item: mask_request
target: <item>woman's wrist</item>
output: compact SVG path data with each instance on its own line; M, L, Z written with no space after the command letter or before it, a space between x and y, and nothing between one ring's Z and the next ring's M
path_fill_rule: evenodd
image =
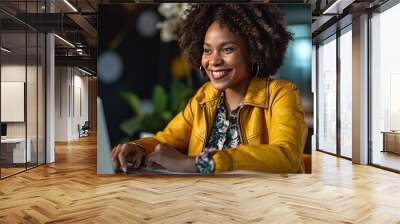
M185 167L186 167L185 171L191 173L196 173L197 171L195 159L195 157L188 157L188 160L187 158L186 163Z
M214 173L215 169L215 163L212 157L212 155L218 150L215 148L206 148L200 155L196 157L195 162L197 172L207 174Z
M137 147L142 151L145 156L147 155L147 150L146 152L145 148L138 144L134 142L131 143L131 144Z
M141 151L143 155L141 160L140 165L144 165L144 163L145 159L148 154L144 147L143 147L138 144L134 142L130 143L135 146Z

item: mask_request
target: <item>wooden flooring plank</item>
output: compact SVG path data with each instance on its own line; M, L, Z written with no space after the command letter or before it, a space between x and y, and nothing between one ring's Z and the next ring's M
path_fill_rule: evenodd
M96 139L93 135L76 141L56 144L56 163L42 166L0 181L0 223L173 223L375 223L400 223L400 175L373 167L353 164L349 161L318 152L313 153L313 174L288 175L270 174L262 176L177 177L173 176L129 176L125 175L101 176L96 175Z

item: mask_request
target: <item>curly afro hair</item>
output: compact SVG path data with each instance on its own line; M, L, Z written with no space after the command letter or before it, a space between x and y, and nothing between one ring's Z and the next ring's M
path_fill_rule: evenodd
M251 55L258 65L259 76L267 77L274 74L282 64L289 41L293 39L292 34L288 32L284 23L284 18L285 14L275 5L271 4L191 4L185 12L181 22L179 44L183 51L185 57L197 68L201 65L201 60L203 52L203 48L204 38L209 26L217 19L221 25L226 25L232 32L241 36L246 42ZM251 71L254 76L255 72Z

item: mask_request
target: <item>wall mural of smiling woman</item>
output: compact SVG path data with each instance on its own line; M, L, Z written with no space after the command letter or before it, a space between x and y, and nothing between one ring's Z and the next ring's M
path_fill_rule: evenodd
M123 89L129 88L140 95L121 91L121 98L131 106L134 116L119 126L131 133L149 129L152 121L164 122L161 127L151 129L154 135L146 137L134 135L126 136L122 141L111 139L113 145L111 156L114 169L126 172L130 168L136 169L142 166L162 168L175 172L208 174L235 171L270 173L302 173L311 171L309 161L305 161L305 152L310 154L309 131L313 124L306 124L305 117L312 117L311 70L311 58L310 11L309 6L288 5L278 6L270 4L186 4L180 10L178 39L168 43L160 43L154 48L155 37L140 38L121 38L122 34L117 39L121 45L135 41L130 47L130 54L142 55L136 60L129 61L137 66L133 74L128 74L129 67L121 75L125 81ZM99 96L103 99L108 124L115 115L126 113L123 108L109 109L110 102L117 100L110 98L110 92L120 87L120 80L113 83L99 83ZM110 47L104 47L107 42L101 37L108 25L101 18L107 14L107 8L116 6L103 5L99 11L99 26L105 28L100 30L100 53L110 51ZM147 56L141 53L140 42L145 43L153 50L151 65L147 67L146 74L139 68ZM140 12L154 12L152 6L133 5L128 14L140 15ZM154 98L147 105L147 112L142 111L143 101L147 96L139 92L146 92ZM145 79L148 84L139 86L134 84L134 80ZM186 70L187 75L172 76L182 70ZM121 54L124 50L114 46L113 51ZM302 42L302 48L297 47L296 41ZM168 110L172 104L176 106L174 110ZM153 25L161 16L156 15ZM302 57L302 64L299 65L298 57ZM165 89L170 84L169 95ZM114 128L108 128L109 133L113 133ZM164 71L164 76L157 75Z

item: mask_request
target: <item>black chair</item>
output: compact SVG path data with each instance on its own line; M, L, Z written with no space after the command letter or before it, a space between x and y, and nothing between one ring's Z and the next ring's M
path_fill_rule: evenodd
M80 127L80 125L78 124L79 138L82 137L87 137L89 135L89 131L90 127L89 121L85 121L84 125Z

